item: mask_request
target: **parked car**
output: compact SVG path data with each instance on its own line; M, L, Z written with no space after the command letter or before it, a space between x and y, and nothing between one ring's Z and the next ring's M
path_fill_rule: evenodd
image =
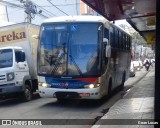
M131 60L130 69L130 74L129 75L130 77L134 77L136 73L136 69L133 62Z

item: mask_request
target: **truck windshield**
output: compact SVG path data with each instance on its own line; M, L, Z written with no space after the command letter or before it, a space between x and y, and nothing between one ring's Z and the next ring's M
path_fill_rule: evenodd
M98 75L99 73L99 65L98 36L98 29L101 24L97 23L67 23L69 24L63 23L64 24L56 23L58 24L53 23L55 24L43 24L41 28L40 36L38 64L38 70L39 74L46 74L54 76L85 76Z
M2 50L1 48L0 53L0 68L3 68L12 67L13 63L13 53L12 49L4 49Z

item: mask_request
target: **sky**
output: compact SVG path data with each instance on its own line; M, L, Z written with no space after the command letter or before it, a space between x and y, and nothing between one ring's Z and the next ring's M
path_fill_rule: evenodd
M33 16L32 23L35 24L40 24L42 23L44 19L52 17L60 16L73 15L79 15L80 13L80 0L32 0L35 6L36 4L37 11L43 10L42 11L42 13L37 15ZM4 0L7 2L12 3L12 5L7 4L4 4L4 1L3 4L4 5L7 5L8 19L7 18L7 14L4 19L6 21L12 22L16 22L17 23L26 21L25 16L26 18L26 14L24 12L25 9L24 8L16 7L15 5L21 6L25 5L22 3L20 3L20 0ZM3 15L0 13L1 18L3 16L4 18L4 14ZM7 13L5 9L3 13ZM52 3L52 4L50 3L51 1ZM14 7L13 4L15 4ZM0 12L2 12L1 10ZM55 5L57 6L54 6ZM43 15L45 16L42 16Z
M38 11L42 10L42 13L40 14L33 15L32 23L35 24L39 25L42 23L44 19L53 17L71 15L80 15L80 0L31 0L36 7L37 12L40 12ZM0 25L5 23L4 22L4 21L8 21L12 23L19 23L24 22L27 20L26 17L26 13L24 12L25 8L19 8L22 7L24 7L24 3L21 3L20 0L6 0L4 1L8 2L12 4L4 4L6 2L3 2L3 4L0 2ZM118 20L120 21L116 21L115 24L120 25L125 24L125 29L127 29L127 27L132 28L126 20ZM21 6L19 7L16 6ZM122 27L124 27L123 25ZM5 5L7 6L4 6ZM6 13L7 12L9 13ZM6 23L5 24L6 26Z

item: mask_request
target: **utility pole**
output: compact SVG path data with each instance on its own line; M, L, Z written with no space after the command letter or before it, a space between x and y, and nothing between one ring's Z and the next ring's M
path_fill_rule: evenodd
M42 10L37 11L37 9L36 5L35 5L29 0L20 0L20 2L24 4L25 10L24 12L28 15L27 16L26 18L28 23L31 23L31 21L35 16L35 14L39 14L42 13Z
M27 19L26 17L27 21L27 22L31 23L31 20L32 16L31 18L32 12L34 14L33 10L34 12L32 4L29 0L26 0L26 3L24 5L26 8L25 12L27 15Z
M8 12L7 8L7 4L5 7L7 20L9 22Z

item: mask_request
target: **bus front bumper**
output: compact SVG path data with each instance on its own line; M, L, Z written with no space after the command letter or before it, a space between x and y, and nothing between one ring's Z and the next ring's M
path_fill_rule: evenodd
M56 98L71 99L99 99L103 96L100 93L100 89L99 87L90 89L65 89L51 88L47 88L40 86L39 87L39 91L40 97L52 98Z

